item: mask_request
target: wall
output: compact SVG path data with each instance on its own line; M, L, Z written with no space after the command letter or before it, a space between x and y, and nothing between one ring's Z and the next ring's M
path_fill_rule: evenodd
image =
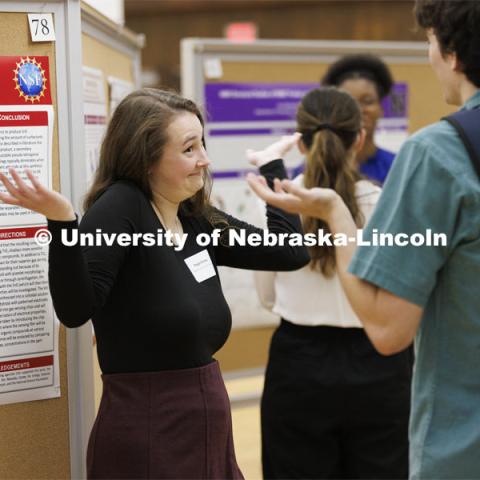
M281 2L275 2L276 9L265 7L236 10L217 8L209 10L155 14L129 16L126 18L127 26L138 32L146 33L147 44L142 54L143 68L157 72L161 77L159 85L174 87L179 90L180 40L185 37L199 37L222 38L225 25L237 21L251 21L257 24L260 38L278 39L329 40L365 40L420 41L425 39L423 32L414 32L413 9L413 0L359 1L318 1L308 4L302 3L297 6L290 3L283 7Z
M109 18L113 21L120 25L123 25L125 20L124 15L124 0L83 0L101 13Z

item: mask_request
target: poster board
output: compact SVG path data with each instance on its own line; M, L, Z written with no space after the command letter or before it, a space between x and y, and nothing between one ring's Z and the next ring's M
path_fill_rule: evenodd
M141 51L145 42L144 36L118 26L83 1L81 14L82 22L82 64L84 68L84 74L89 71L91 76L97 76L98 87L101 81L103 88L103 97L105 102L106 122L111 114L112 108L118 100L118 93L123 94L127 92L129 88L140 88L141 62ZM87 125L88 112L84 110L86 136L90 134L90 138L86 138L86 160L88 161L95 155L93 150L99 150L102 134L102 125ZM101 373L98 362L96 346L94 344L92 352L94 411L98 410L101 398L102 388ZM93 172L92 167L84 163L88 178ZM93 144L97 139L97 145ZM84 108L88 108L85 103Z
M106 129L107 122L114 107L122 97L140 86L141 58L141 50L145 42L144 36L119 26L90 6L86 2L82 2L82 59L84 84L89 81L92 88L84 90L85 152L85 156L87 175L87 182L90 182L98 162L100 144ZM104 89L98 93L97 89Z
M141 78L141 51L145 44L145 37L141 34L137 34L124 27L119 26L84 2L82 2L81 20L82 36L82 65L101 71L104 78L105 97L109 100L111 96L110 86L115 79L130 85L134 88L140 88Z
M215 183L221 187L222 175L215 175L216 167L222 174L222 164L225 158L235 157L239 164L246 148L261 148L263 140L266 147L271 140L269 135L251 137L250 144L245 144L231 136L223 143L228 146L223 151L211 133L208 120L207 90L223 85L247 86L258 85L273 86L283 84L318 84L329 65L344 55L352 53L371 53L379 56L390 66L395 82L408 88L407 103L408 129L410 133L436 121L453 110L442 101L443 96L440 86L428 63L427 48L424 43L410 42L310 41L263 40L251 43L237 44L218 39L192 39L183 39L181 49L182 93L195 101L206 110L206 142L208 151L210 142L213 146L211 159L214 178L213 199L216 195ZM254 369L264 367L267 360L269 341L278 319L264 311L259 304L253 284L253 274L238 273L229 270L220 272L226 297L231 307L233 318L233 331L227 343L216 355L224 370ZM255 211L255 201L240 173L236 184L223 189L233 191L233 187L238 188L234 206L225 201L232 214ZM225 122L223 128L239 129L241 122ZM239 172L246 171L248 167L246 161L236 167ZM282 122L276 122L277 134L282 134ZM244 218L254 223L254 217Z
M77 352L81 350L81 332L67 332L60 326L59 336L60 398L10 404L0 406L0 446L2 450L2 461L0 465L0 478L64 478L83 474L78 459L84 455L81 422L88 422L88 414L79 407L88 391L88 387L77 397L77 387L82 383ZM48 57L50 72L50 82L54 119L52 142L52 186L74 200L76 190L73 185L73 165L77 157L82 154L82 146L77 144L71 132L78 131L74 115L79 112L81 106L72 93L76 87L77 69L71 60L78 43L75 39L79 32L80 9L78 0L45 2L0 2L0 56L29 56ZM57 42L32 43L28 26L27 13L49 13L53 15Z

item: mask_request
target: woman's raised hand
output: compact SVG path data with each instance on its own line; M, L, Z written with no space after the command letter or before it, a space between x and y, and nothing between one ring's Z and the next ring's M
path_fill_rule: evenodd
M262 150L255 151L250 149L246 150L246 155L249 162L256 167L260 167L276 159L283 158L286 153L291 150L294 145L296 145L301 137L301 133L295 132L295 134L283 136L277 141Z
M8 193L0 193L0 200L7 204L19 206L39 213L51 220L64 221L70 221L76 218L74 210L69 200L59 193L44 187L32 173L30 170L24 170L32 185L30 185L20 178L19 174L11 167L8 172L12 175L13 182L8 179L4 174L0 172L0 180L5 187Z
M321 219L328 223L335 209L338 205L343 203L340 196L333 190L324 188L316 188L308 189L295 185L292 181L275 179L274 182L274 192L269 188L264 178L253 174L247 174L247 180L250 186L255 193L266 202L283 210L288 212Z

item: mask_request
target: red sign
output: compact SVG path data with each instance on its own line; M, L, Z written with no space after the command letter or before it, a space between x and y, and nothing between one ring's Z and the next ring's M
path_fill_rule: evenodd
M0 240L17 240L30 238L34 238L37 231L45 229L47 227L23 227L19 228L14 228L0 229Z
M91 115L84 115L84 124L93 124L102 125L107 123L107 121L105 116Z
M228 24L225 30L225 37L229 40L233 42L252 42L256 40L257 36L257 27L254 23L250 22L244 22L242 23L234 23Z
M51 92L51 86L49 74L49 58L46 56L4 56L0 58L0 105L52 105Z
M0 111L0 127L19 126L48 126L48 113L44 111L14 112L16 111L8 112L4 112Z
M52 355L47 356L30 358L19 360L0 362L0 373L3 373L28 369L34 368L38 368L48 366L53 366L54 358Z

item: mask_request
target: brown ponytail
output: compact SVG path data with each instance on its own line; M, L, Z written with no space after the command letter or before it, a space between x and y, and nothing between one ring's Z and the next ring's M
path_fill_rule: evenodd
M361 113L355 100L348 94L333 87L315 89L308 93L302 100L297 112L297 130L302 133L302 140L307 150L304 183L306 188L320 187L334 189L341 197L349 209L358 226L364 221L358 206L355 195L355 184L361 177L354 165L354 152L352 148L361 129ZM319 267L322 273L327 276L332 276L336 268L335 251L335 246L310 246L311 264L312 269ZM325 232L330 232L328 225L320 219L306 216L303 220L305 233L317 233L320 228Z

